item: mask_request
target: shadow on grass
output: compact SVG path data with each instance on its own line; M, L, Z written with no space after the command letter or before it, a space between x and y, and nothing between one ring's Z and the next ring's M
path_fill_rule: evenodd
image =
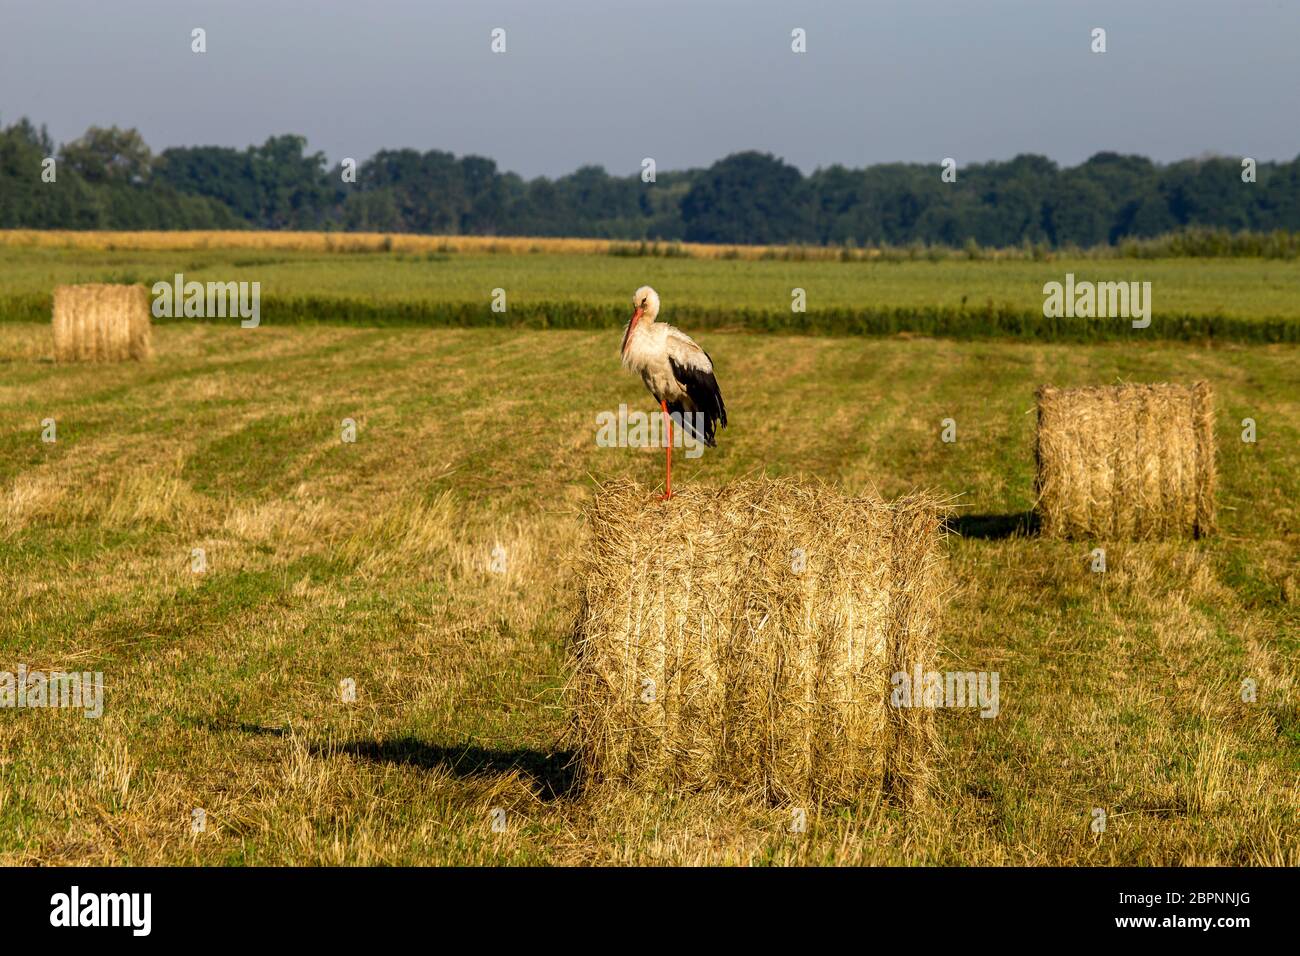
M961 514L949 518L945 526L948 531L966 538L995 540L1016 537L1036 536L1040 529L1039 517L1034 511L1011 514Z
M286 737L289 733L288 729L283 727L276 727L257 725L245 723L240 723L235 726L240 732L252 735L263 736Z
M426 743L411 736L382 742L363 740L332 747L316 744L310 747L311 754L317 757L340 753L377 763L409 765L425 769L442 769L461 779L478 779L518 772L531 779L541 800L548 801L575 796L577 789L576 761L573 751L564 750L548 753L530 748L492 749L470 744L444 746ZM203 725L214 731L234 731L251 736L287 737L291 731L284 727L259 725L246 722L208 722Z
M335 750L363 759L379 763L402 764L428 769L443 769L460 778L483 778L517 771L531 778L538 790L540 799L548 801L572 796L576 789L577 780L574 756L569 750L547 753L529 748L493 749L467 744L448 747L430 744L408 737L383 742L357 741L343 745ZM324 748L314 748L313 753L325 753Z
M214 733L238 733L255 736L287 737L290 733L289 728L281 726L269 726L237 721L226 719L191 719L182 719L187 725L203 728Z

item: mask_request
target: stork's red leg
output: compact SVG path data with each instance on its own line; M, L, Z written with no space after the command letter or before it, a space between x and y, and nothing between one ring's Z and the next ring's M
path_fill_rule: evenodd
M672 497L671 486L672 430L672 422L666 406L666 401L660 401L666 427L667 438L666 447L667 464L666 485L666 489L663 499L666 500Z

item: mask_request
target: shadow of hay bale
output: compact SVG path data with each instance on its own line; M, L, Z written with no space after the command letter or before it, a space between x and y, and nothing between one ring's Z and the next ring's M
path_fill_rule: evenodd
M572 740L583 784L694 789L726 788L773 804L845 802L877 792L908 805L924 801L938 744L931 709L891 706L891 676L930 668L935 655L933 629L945 583L941 581L943 506L933 497L920 494L889 503L877 498L848 498L828 486L762 478L736 482L717 489L692 488L661 504L642 486L612 485L599 489L587 513L590 541L579 572L582 604L571 649Z
M570 797L578 784L573 753L566 751L548 753L528 748L492 749L470 744L447 746L430 744L414 738L406 737L382 742L365 740L332 747L313 748L316 756L343 753L372 762L444 770L459 778L476 779L519 773L532 781L540 799L547 801Z
M152 356L150 311L148 293L143 285L86 284L56 287L53 299L53 327L55 360L60 362L146 360Z
M961 514L952 516L945 522L944 527L947 532L961 537L974 539L997 540L1018 537L1033 537L1040 533L1040 519L1037 513L1032 511L1009 514Z
M1146 539L1183 536L1202 537L1215 529L1214 491L1216 482L1213 393L1207 382L1190 385L1156 384L1061 389L1043 385L1037 391L1036 485L1042 532L1047 537L1078 538Z

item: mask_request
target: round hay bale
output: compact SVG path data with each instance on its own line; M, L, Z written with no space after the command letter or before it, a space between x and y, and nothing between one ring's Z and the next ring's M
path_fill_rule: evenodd
M1127 385L1062 389L1042 385L1037 391L1038 430L1036 443L1038 511L1044 536L1074 538L1143 539L1210 534L1215 528L1214 490L1216 479L1212 389L1206 381L1187 386L1171 384Z
M147 289L141 285L85 284L57 287L54 292L53 321L55 355L56 361L103 361L144 360L151 357L151 316Z
M891 675L931 667L940 591L940 537L944 514L934 498L917 495L890 504L875 498L847 498L829 488L757 478L714 489L688 488L666 503L653 502L650 491L634 484L600 488L587 513L590 542L580 570L581 604L571 659L574 746L583 783L739 790L773 804L846 802L864 794L883 793L907 803L923 799L936 742L932 710L890 706Z

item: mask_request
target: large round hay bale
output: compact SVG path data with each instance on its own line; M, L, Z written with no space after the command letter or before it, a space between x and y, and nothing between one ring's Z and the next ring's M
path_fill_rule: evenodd
M944 515L934 499L917 495L890 504L877 498L848 498L826 487L757 478L714 489L690 488L661 504L642 486L607 486L598 492L587 514L590 539L581 573L581 609L573 645L571 691L575 744L584 783L740 790L771 803L840 802L881 792L909 803L923 796L936 743L932 710L891 707L891 675L932 667L933 631L941 589L939 543Z
M1204 381L1192 385L1156 384L1062 389L1046 386L1038 388L1037 477L1038 507L1042 533L1051 537L1133 539L1204 535L1213 531L1215 523L1214 490L1216 479L1212 388Z
M148 292L143 285L87 284L57 287L54 292L53 325L56 361L101 361L144 360L151 356L151 325Z

